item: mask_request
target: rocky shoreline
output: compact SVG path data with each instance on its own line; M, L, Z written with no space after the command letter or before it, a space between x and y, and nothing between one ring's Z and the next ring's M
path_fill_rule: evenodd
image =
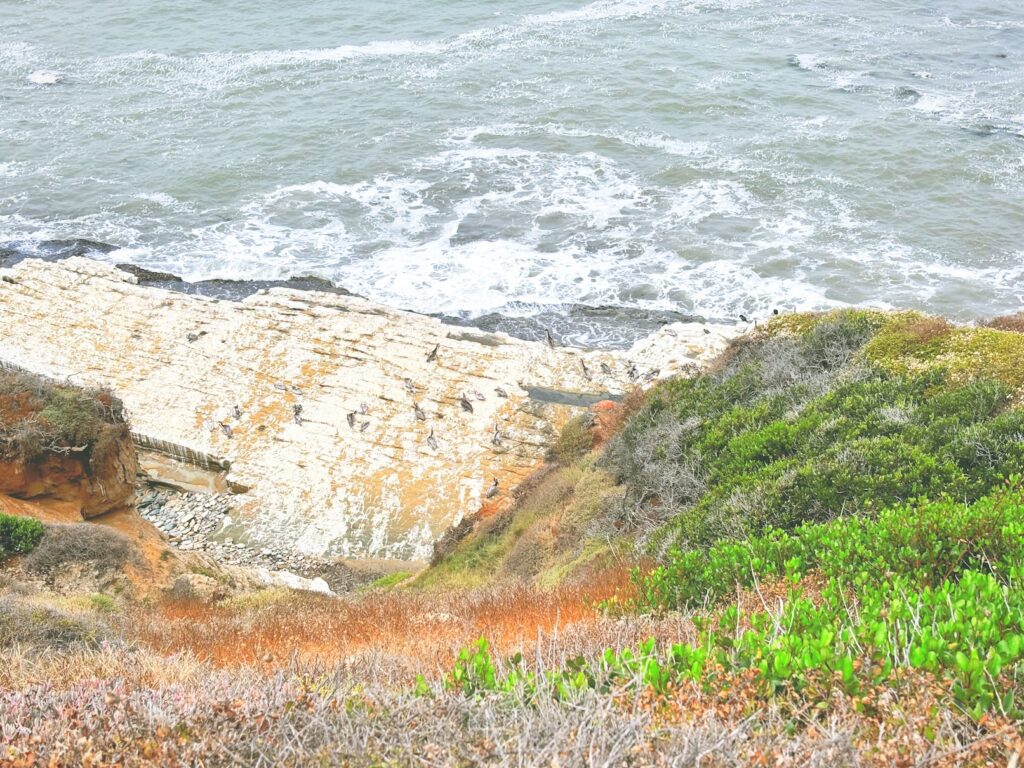
M0 271L0 317L6 321L0 361L52 379L111 391L124 401L136 446L168 457L147 469L155 483L218 493L214 497L146 495L145 512L183 547L207 552L227 562L310 573L339 561L423 561L447 528L485 508L495 512L511 504L513 490L543 464L546 451L565 423L597 401L617 398L666 377L693 372L718 355L740 328L724 325L672 322L625 350L596 350L562 346L554 337L540 343L444 322L339 293L272 286L239 301L211 299L140 284L140 277L102 262L76 256L57 262L28 258Z
M285 546L257 547L235 539L229 533L238 496L230 493L207 493L179 490L163 486L149 485L139 492L136 504L138 514L165 535L171 546L180 551L204 553L222 565L263 570L276 574L292 574L308 580L322 579L334 592L342 592L372 580L386 571L369 568L358 570L338 558L328 558L298 553Z

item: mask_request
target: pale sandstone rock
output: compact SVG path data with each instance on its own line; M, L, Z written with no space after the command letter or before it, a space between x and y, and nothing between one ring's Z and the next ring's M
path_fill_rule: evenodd
M495 477L499 481L499 502L542 461L544 450L564 422L583 404L622 394L634 386L630 370L644 383L698 367L719 353L735 331L732 327L673 324L624 352L554 348L501 335L446 325L437 319L390 309L356 297L275 288L234 303L137 286L136 278L109 265L82 257L56 263L28 260L0 273L0 361L80 384L109 387L125 402L139 444L170 444L200 460L225 458L229 486L247 491L235 506L231 535L254 544L311 554L410 559L427 557L433 541L450 525L478 510ZM464 394L472 405L472 413L459 405ZM427 417L417 420L414 402ZM436 344L437 361L426 362ZM427 441L432 428L437 448Z

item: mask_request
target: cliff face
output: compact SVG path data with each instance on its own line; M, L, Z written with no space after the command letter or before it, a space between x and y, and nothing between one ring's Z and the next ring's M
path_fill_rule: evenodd
M486 503L504 505L511 490L541 463L545 450L561 425L582 407L702 363L722 350L733 329L675 324L622 353L558 348L445 324L433 318L392 310L353 296L275 288L238 301L221 301L137 286L135 277L110 266L77 257L58 263L27 261L0 273L0 359L57 378L73 376L75 383L109 387L125 402L138 444L162 449L194 463L227 470L226 485L241 492L229 535L256 545L285 546L304 553L412 559L427 556L434 540L449 526Z
M89 519L114 510L130 508L133 503L138 469L136 454L120 403L108 393L87 391L6 367L0 367L0 508L11 511L26 511L25 503L17 504L12 500L27 501L38 516L69 520Z
M60 508L63 512L76 513L86 520L117 509L129 508L134 500L137 468L135 452L129 435L126 431L115 449L94 465L85 456L48 454L34 461L14 460L0 461L0 494L16 499L27 500L42 508Z

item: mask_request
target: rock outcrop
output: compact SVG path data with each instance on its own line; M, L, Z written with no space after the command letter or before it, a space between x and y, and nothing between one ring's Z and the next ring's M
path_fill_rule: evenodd
M0 359L50 377L111 389L124 401L138 443L223 473L223 486L241 494L225 536L253 547L271 546L308 554L409 559L426 557L442 532L487 501L499 503L542 462L545 449L562 424L581 408L663 377L695 368L720 352L734 332L733 327L674 323L624 352L602 352L550 346L446 324L437 319L390 309L353 296L276 288L236 301L224 301L138 286L136 276L84 257L53 263L29 259L0 272Z
M125 430L110 441L101 455L78 452L59 453L47 452L35 457L0 459L0 511L6 509L12 513L18 506L9 499L28 501L45 517L48 509L61 519L89 519L116 510L131 508L134 502L138 466L129 431Z

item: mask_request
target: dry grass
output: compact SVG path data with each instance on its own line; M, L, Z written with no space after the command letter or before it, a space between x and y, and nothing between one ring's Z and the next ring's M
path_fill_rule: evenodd
M281 663L291 658L328 664L340 662L369 649L385 647L390 654L431 668L447 665L458 648L486 635L498 649L514 650L534 643L539 635L557 633L575 625L594 625L600 618L591 605L612 595L625 596L631 588L625 569L606 572L583 587L568 587L544 593L527 587L509 587L467 591L375 592L342 600L310 593L268 592L261 597L217 605L195 600L162 602L152 607L140 605L127 609L120 618L124 635L160 653L189 653L220 666L256 664L268 659Z
M15 650L0 655L0 766L62 765L375 766L622 766L920 766L1003 765L1023 745L1016 725L996 719L978 724L939 705L941 693L925 680L906 680L898 697L887 691L866 691L858 700L836 695L825 708L806 709L783 696L769 705L752 697L750 679L738 677L720 693L708 694L688 685L663 698L585 691L564 702L545 697L528 702L497 694L468 698L433 685L428 695L413 696L401 683L403 671L390 654L377 650L333 666L291 664L273 671L247 667L226 670L210 668L189 657L164 658L147 651L98 650L49 655L40 661ZM99 671L98 679L72 675L64 686L67 670ZM46 674L47 682L26 683L26 674L37 679Z
M981 324L991 329L1020 333L1024 333L1024 312L992 318Z
M122 533L100 525L59 524L47 526L45 534L38 545L25 559L25 567L29 572L37 574L51 574L70 565L87 563L99 570L119 571L130 565L138 568L143 566L144 562L135 543Z
M821 680L834 695L808 697L784 692L766 701L750 672L735 674L708 692L687 683L660 698L644 692L638 681L622 681L609 692L578 691L562 702L546 696L525 700L520 694L467 696L441 687L441 670L450 668L453 650L484 634L491 640L501 668L505 654L523 650L526 666L539 672L559 668L580 655L595 667L604 648L634 647L651 636L664 643L696 640L694 626L686 616L609 618L586 607L589 600L622 590L622 574L609 574L601 587L544 593L522 588L436 593L372 593L345 600L277 590L211 605L196 602L136 604L120 615L101 615L120 629L121 640L44 651L15 645L0 651L0 766L68 765L367 766L739 766L910 766L1003 765L1022 744L1018 725L997 719L977 723L951 709L933 681L910 670L897 687L864 691L854 700ZM765 584L757 595L741 596L741 600L773 601L776 585ZM428 695L412 694L417 673L430 680Z

